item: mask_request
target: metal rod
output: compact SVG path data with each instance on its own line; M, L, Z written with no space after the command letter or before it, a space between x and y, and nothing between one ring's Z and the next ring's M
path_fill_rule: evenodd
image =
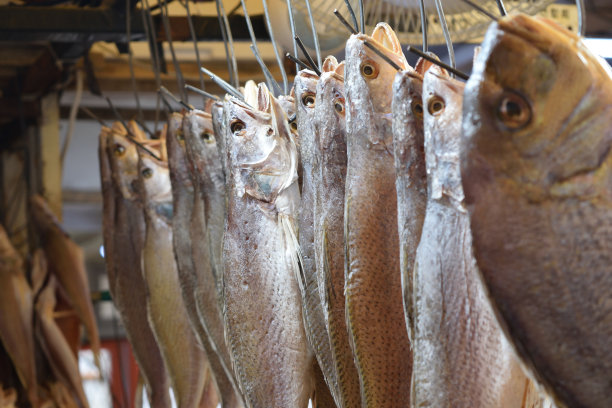
M293 15L292 0L286 0L287 5L288 7L288 11L289 17L292 36L294 39L293 43L293 47L294 55L298 55L297 49L297 45L295 41L296 32L294 19ZM296 63L296 71L298 71L298 67Z
M200 95L206 98L209 98L217 101L221 99L216 95L207 92L191 85L187 84L186 83L185 88L189 91L191 91Z
M303 43L297 34L294 38L295 41L298 45L302 52L306 58L313 71L319 76L321 75L321 72L310 55L307 51Z
M184 6L187 14L188 20L189 29L193 44L194 44L194 48L196 59L197 67L201 66L201 62L200 55L197 42L197 38L189 6L189 0L185 0ZM203 73L200 71L198 71L199 75L200 85L201 89L205 89L205 83ZM203 99L203 103L206 104L206 99Z
M422 58L427 60L435 64L456 75L456 76L465 80L469 79L468 75L450 66L423 52L418 49L411 46L407 46L407 51L415 54Z
M365 33L365 16L364 5L363 0L359 0L359 5L360 17L361 27L360 25L361 33Z
M81 106L78 108L86 114L86 115L95 120L100 124L105 127L110 128L110 126L109 126L89 109L83 106Z
M285 55L289 60L293 62L297 65L301 67L303 69L310 69L310 67L306 64L304 63L296 57L290 54L291 53L286 53Z
M494 16L494 15L470 0L460 0L462 1L470 6L482 14L486 16L495 21L498 21L498 17Z
M143 0L144 7L145 9L143 15L143 26L151 48L154 60L154 69L153 69L157 88L161 87L160 66L160 60L157 47L155 43L155 39L151 33L155 32L153 20L150 11L148 0ZM159 96L156 101L154 129L157 132L159 122L160 110Z
M576 4L578 17L578 32L580 36L584 36L586 31L586 10L584 0L576 0Z
M310 0L305 0L306 5L310 23L314 43L319 71L322 67L322 63L320 47L317 34L314 20L310 4Z
M179 90L181 93L181 98L187 100L186 93L183 86L185 82L182 73L180 66L177 59L173 44L170 25L168 15L168 9L167 0L162 0L161 17L164 27L168 44L171 54L173 64L175 69L175 73Z
M507 14L506 8L505 7L503 3L503 0L496 0L496 2L498 6L501 16L506 16Z
M168 89L161 85L160 90L164 95L165 95L169 96L175 103L179 104L183 107L189 111L194 110L193 106L190 105L186 103L182 100L173 95Z
M243 101L244 101L244 96L235 88L212 72L205 68L201 67L202 72L209 76L216 84L222 88L228 93L234 96Z
M357 30L352 26L348 23L348 22L340 13L336 8L333 12L334 14L347 29L353 34L357 34Z
M454 50L445 16L441 2L441 0L434 0L438 14L439 19L447 47L449 55L450 64L454 69L456 66Z
M352 20L355 33L359 30L359 24L356 17L354 10L351 5L349 1L350 0L344 0Z
M263 5L264 9L264 15L270 38L281 74L283 82L283 86L284 94L288 95L289 91L288 78L285 70L280 52L274 36L274 32L272 26L269 15L269 12L267 4L267 0L262 0Z
M275 92L275 96L282 95L283 91L265 64L259 53L258 49L252 43L250 46L251 51L252 51L266 78L267 79L268 87Z
M224 45L226 56L226 61L228 66L228 70L230 81L234 82L237 87L238 85L237 81L234 81L235 77L234 71L235 63L235 58L233 54L233 49L231 53L230 50L230 43L227 30L226 29L225 20L226 22L227 17L221 0L215 0L216 7L217 11L217 16L222 37ZM232 40L231 45L233 48L233 42ZM231 32L230 30L229 35L231 37Z
M139 119L136 121L143 130L152 138L154 138L154 134L149 130L144 121L143 121Z
M128 63L130 75L131 82L139 118L141 120L145 119L144 118L137 89L136 81L134 72L133 59L133 55L130 44L131 40L131 9L132 3L126 0L126 36L128 59Z
M393 61L373 44L367 41L368 40L363 40L364 44L365 45L373 51L386 62L391 66L399 72L402 68Z
M165 107L168 112L173 112L175 111L172 107L169 102L166 98L164 94L162 93L161 89L158 89L157 94L159 98L163 103Z
M423 52L428 52L428 41L427 34L428 24L426 15L425 10L425 6L424 4L425 0L419 0L420 16L422 35L422 48Z

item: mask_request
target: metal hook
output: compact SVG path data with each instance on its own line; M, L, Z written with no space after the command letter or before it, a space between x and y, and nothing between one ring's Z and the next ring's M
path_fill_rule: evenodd
M167 0L162 0L161 3L161 10L160 8L162 23L163 21L164 28L174 67L177 80L178 87L180 92L183 99L187 100L187 95L183 87L185 82L182 73L180 66L177 59L173 44L170 25L168 15L168 7Z
M228 83L207 69L203 67L201 67L202 72L209 76L216 84L222 88L228 93L241 100L244 101L244 96L238 90Z
M473 2L469 0L460 0L462 1L470 6L482 14L486 16L495 21L498 21L499 19L491 13L486 10Z
M201 62L194 25L193 24L193 20L190 11L189 4L189 0L185 0L184 8L185 8L187 16L190 35L194 44L194 48L197 66L201 66ZM200 71L198 71L199 75L200 85L201 89L205 89L205 83L203 73ZM205 104L205 98L203 102Z
M450 65L454 68L456 67L454 51L453 45L450 36L447 23L442 6L441 0L434 0L436 7L439 19L442 29L443 33L446 43L449 55Z
M165 95L169 96L175 103L179 104L183 107L189 111L193 110L195 108L194 107L186 103L175 96L166 88L162 85L159 90Z
M311 9L310 0L305 0L306 5L310 23L315 49L318 64L318 68L321 69L322 63L320 47L317 34L314 20L313 15Z
M289 53L286 53L285 56L291 61L298 65L303 69L310 69L310 67L306 64L294 56Z
M423 52L428 52L428 41L427 34L428 24L426 15L425 10L424 0L419 0L420 16L422 35L422 44Z
M282 60L274 35L274 33L270 19L269 14L267 3L267 0L262 0L264 9L264 15L270 38L276 58L281 74L283 80L283 84L284 94L288 94L289 90L288 80L287 76Z
M236 88L239 86L238 70L233 42L233 38L226 13L223 5L222 0L215 0L218 19L224 43L228 67L228 71L230 76L230 80Z
M206 98L209 98L218 101L221 99L216 95L212 94L200 89L186 83L185 88L189 91L191 91L200 95Z
M353 34L357 34L357 32L356 28L355 28L349 24L347 20L343 17L337 9L336 8L333 12L334 14L347 29Z
M411 46L407 46L407 51L415 54L422 58L427 60L435 64L456 75L456 76L465 80L469 79L468 75L446 64L415 48Z
M79 109L83 111L86 115L95 120L101 125L108 128L112 128L107 124L90 110L87 108L83 106L79 106Z
M128 63L130 75L131 82L139 118L141 121L144 118L137 89L133 63L133 55L130 44L131 40L131 9L132 3L126 0L126 36L128 59Z
M280 86L271 73L265 64L259 53L258 49L251 43L250 48L254 55L264 74L267 80L269 88L274 90L275 96L282 95L283 91Z
M360 21L361 23L361 33L364 33L365 35L365 18L364 5L363 0L359 0Z
M506 16L507 14L506 8L505 7L503 3L503 0L496 0L500 13L502 16Z
M386 62L391 66L398 71L402 70L400 66L398 65L393 61L373 44L367 41L368 40L363 40L364 45L365 45L373 51Z
M294 55L298 55L297 49L297 45L295 40L296 34L295 24L293 15L292 0L286 0L287 5L288 7L288 11L289 17L292 36L294 38L293 45L294 50ZM296 72L299 70L297 64L296 65Z
M586 31L586 10L584 0L576 0L576 4L578 17L578 32L580 36L584 36Z
M156 41L152 33L155 32L153 19L152 18L149 5L148 0L143 0L144 7L143 18L143 25L145 32L145 34L149 40L150 47L152 50L154 64L154 70L153 68L157 88L161 87L160 66L160 58L156 44ZM160 103L159 96L156 101L155 120L154 128L157 133L160 113Z
M351 5L349 1L350 0L344 0L352 20L355 33L359 30L359 26L354 10Z
M321 71L319 70L317 66L314 62L312 58L307 51L303 43L297 34L294 38L299 47L306 58L313 71L319 76L321 75Z

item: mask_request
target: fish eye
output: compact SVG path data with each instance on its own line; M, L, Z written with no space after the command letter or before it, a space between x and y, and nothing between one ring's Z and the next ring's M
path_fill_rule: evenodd
M428 104L428 110L430 114L435 116L441 114L445 107L445 103L444 100L439 97L435 96L430 99L430 100Z
M315 105L315 95L312 93L306 93L302 98L302 104L306 107L313 108Z
M497 116L504 126L510 130L519 130L528 124L531 119L531 107L524 97L515 92L505 92L499 102L497 108Z
M292 130L297 131L298 125L297 127L297 123L294 119L294 121L291 121L289 124Z
M230 129L233 134L238 134L236 133L240 132L246 128L246 127L245 123L239 120L234 120L230 125Z
M176 135L176 139L180 142L184 142L185 138L184 139L184 135L182 131L177 131Z
M126 150L126 149L123 145L119 144L115 144L115 145L113 149L113 153L116 157L120 157L124 155Z
M211 133L207 132L202 132L201 135L201 139L208 143L213 141L214 140L214 136Z
M378 75L378 70L376 66L372 62L366 61L361 64L360 70L363 76L368 79L373 79L377 77Z
M146 179L148 179L152 177L153 176L153 172L150 168L146 167L148 168L144 168L141 172L142 176Z
M345 109L344 100L340 99L337 99L334 103L334 108L337 113L342 114L343 114Z
M411 109L414 116L419 119L422 120L423 116L423 104L417 101L413 101L411 105Z

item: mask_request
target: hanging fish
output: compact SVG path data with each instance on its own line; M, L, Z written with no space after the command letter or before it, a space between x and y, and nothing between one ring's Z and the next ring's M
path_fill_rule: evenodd
M177 269L172 246L172 195L167 164L157 160L148 155L139 152L139 175L138 186L143 198L146 230L142 254L143 272L148 289L147 296L147 314L171 380L172 388L179 408L199 407L202 399L206 371L208 364L205 354L201 349L191 328L180 290Z
M248 407L259 408L290 407L305 408L313 391L311 356L302 322L301 296L296 277L301 275L297 253L298 249L296 233L299 192L297 184L297 149L290 134L285 114L278 102L262 83L257 88L248 83L245 89L246 104L231 97L225 102L226 146L228 153L226 176L228 187L226 228L224 238L224 312L226 332L234 369Z
M461 176L471 223L475 258L500 322L524 363L555 398L561 407L612 407L612 271L612 224L610 174L612 138L612 74L609 66L587 49L579 37L548 20L520 15L505 16L489 28L465 90L461 168Z
M62 228L59 221L49 207L45 199L38 195L33 195L30 199L32 218L40 236L42 247L51 266L77 315L85 327L98 367L98 360L100 349L99 334L90 294L90 288L86 271L83 249L74 242Z
M36 334L40 345L56 379L63 383L65 387L69 388L82 408L88 408L89 404L83 386L83 381L80 374L77 357L73 353L71 348L55 320L54 315L54 310L56 303L56 292L57 282L52 275L46 285L37 298L36 303L37 320L36 318Z
M419 71L424 68L423 60L419 60L414 70L410 69L398 73L394 79L392 108L393 112L393 140L396 180L399 243L401 247L399 251L404 311L410 341L413 341L412 280L412 273L416 251L420 241L427 200L427 179L426 175L423 132L422 75L426 71Z
M361 407L359 379L352 352L349 343L346 321L344 287L345 283L344 216L344 203L346 168L347 162L345 113L344 80L344 63L339 64L334 57L327 57L322 67L322 73L317 85L314 105L314 156L317 167L312 176L312 183L316 192L313 220L314 230L314 247L319 293L325 317L326 328L329 338L339 397L338 407Z
M221 256L224 221L224 185L220 159L212 128L211 115L206 112L195 110L186 114L183 123L183 132L186 148L186 154L193 186L193 209L187 233L191 242L191 254L194 264L193 274L195 310L199 321L200 329L206 336L204 345L219 387L224 407L242 406L242 399L232 371L229 350L225 341L221 299L222 291L222 263Z
M135 358L145 382L149 402L152 408L164 408L170 405L169 378L158 345L145 313L146 305L147 287L141 267L141 256L145 230L143 207L133 186L137 178L138 155L136 145L120 134L103 127L100 134L99 155L101 180L103 199L103 232L106 269L109 281L109 287L115 307L119 313Z
M0 340L11 360L21 383L26 391L29 402L36 408L40 405L38 389L33 327L33 301L31 288L26 279L23 260L12 244L4 228L0 225Z
M424 141L427 170L428 195L427 208L413 271L413 347L414 355L412 404L423 407L521 408L533 406L524 404L534 398L530 393L530 381L523 372L509 344L498 326L480 281L473 256L469 220L465 207L459 167L459 146L461 134L461 115L464 83L451 79L436 68L432 68L425 74L422 86L422 105L424 109Z
M410 385L412 358L403 311L399 259L399 248L397 212L391 118L392 86L396 70L365 45L364 39L371 43L403 69L409 69L394 31L384 22L376 26L371 37L361 34L352 35L346 45L345 87L346 91L347 166L345 204L346 283L345 287L347 322L360 380L363 407L389 407L408 406L410 398Z
M314 248L314 227L313 223L314 207L316 199L316 188L314 182L314 174L319 171L314 152L316 139L314 126L315 120L315 108L316 88L319 77L315 72L305 69L297 73L294 84L296 122L300 143L301 191L298 221L298 237L301 254L304 283L301 294L302 300L303 320L307 337L321 371L337 405L341 402L336 373L334 366L329 336L326 326L318 284Z

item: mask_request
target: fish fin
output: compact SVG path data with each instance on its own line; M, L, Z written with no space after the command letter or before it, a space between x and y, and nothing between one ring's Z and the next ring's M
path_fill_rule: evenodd
M294 231L294 227L287 215L280 214L279 217L287 242L287 248L289 252L289 256L291 260L292 266L299 288L301 294L304 295L306 290L306 281L303 266L303 258L297 237Z
M328 306L330 303L330 297L336 298L336 294L333 286L331 282L330 261L330 257L328 249L327 223L324 223L323 228L322 244L323 264L323 272L326 285L329 289L325 291L325 302Z

